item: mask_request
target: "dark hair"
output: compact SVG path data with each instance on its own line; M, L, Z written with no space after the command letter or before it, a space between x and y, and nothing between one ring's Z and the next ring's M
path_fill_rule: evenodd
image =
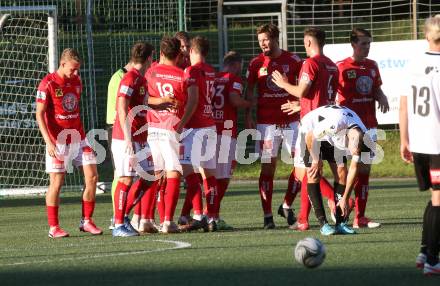
M160 43L160 50L167 59L174 60L180 53L180 40L174 37L170 37L164 36L166 37L163 37Z
M62 60L69 61L75 61L79 63L81 63L81 59L79 54L78 51L72 48L68 48L64 49L61 55L60 60L61 62Z
M209 47L209 42L207 38L202 36L197 36L191 39L191 49L192 49L199 53L204 57L205 57L208 55Z
M371 39L371 33L368 31L364 29L360 28L353 28L350 35L350 42L353 43L357 43L359 39L359 37L370 37Z
M189 42L190 41L190 37L188 33L185 31L178 31L180 32L176 32L174 36L176 38L179 40L185 40Z
M271 23L263 25L262 25L258 27L256 31L258 36L258 34L266 33L269 38L278 40L279 38L279 34L280 32L277 26Z
M154 48L152 45L146 42L137 42L132 46L131 51L131 55L130 60L134 63L144 63L147 61L148 57L152 56L152 55Z
M322 47L325 45L325 41L326 37L325 31L319 28L315 27L309 27L304 30L304 36L308 36L312 37L317 40L319 46Z
M243 59L242 58L242 57L238 52L234 51L228 51L230 52L226 53L223 59L223 65L226 66L230 65L237 62L241 63Z

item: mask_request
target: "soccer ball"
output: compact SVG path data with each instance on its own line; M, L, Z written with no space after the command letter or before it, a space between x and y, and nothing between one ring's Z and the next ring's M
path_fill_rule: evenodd
M321 241L315 238L309 237L299 240L296 246L294 252L294 254L296 261L308 268L313 268L317 267L322 264L326 256L326 251L325 247Z

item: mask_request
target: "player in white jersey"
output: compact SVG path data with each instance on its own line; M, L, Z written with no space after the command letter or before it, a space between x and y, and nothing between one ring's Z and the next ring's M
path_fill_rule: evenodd
M428 18L425 24L425 33L429 46L429 51L416 57L413 61L413 66L409 70L410 76L407 82L408 84L402 94L400 101L400 121L401 157L406 163L414 162L416 176L420 191L431 189L431 199L426 206L423 218L423 226L420 252L416 259L417 268L422 268L425 275L440 275L440 264L439 260L440 240L440 126L440 13L434 17Z
M319 221L321 226L321 233L324 235L330 235L335 233L346 234L355 234L354 230L348 227L344 219L343 219L348 212L348 202L360 166L365 156L369 156L367 144L371 143L368 137L364 136L367 129L355 112L345 107L333 105L326 105L308 112L301 120L301 124L296 148L299 152L296 159L303 162L306 166L308 183L309 182L319 190L308 193L313 206L315 214ZM337 202L337 218L340 217L336 224L335 229L328 224L325 214L321 195L319 182L322 172L322 159L326 160L333 157L337 164L343 164L345 155L351 155L352 159L348 171L344 193L339 197L335 198Z

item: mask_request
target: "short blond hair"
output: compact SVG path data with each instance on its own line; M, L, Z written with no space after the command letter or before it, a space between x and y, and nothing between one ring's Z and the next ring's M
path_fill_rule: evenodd
M425 25L425 34L428 40L431 40L437 44L440 44L440 13L436 15L431 17L426 20Z
M67 48L63 50L63 51L60 58L60 61L75 61L79 63L81 63L81 59L79 54L78 51L72 48Z

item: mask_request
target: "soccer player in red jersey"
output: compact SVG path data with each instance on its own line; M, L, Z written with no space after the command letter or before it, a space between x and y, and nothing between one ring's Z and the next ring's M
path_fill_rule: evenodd
M382 112L387 112L389 109L388 101L381 88L382 83L378 67L376 62L367 58L370 48L370 44L372 40L370 32L364 29L358 28L354 28L351 33L350 38L351 45L353 49L353 55L341 61L337 62L339 73L339 81L337 89L337 100L338 104L348 107L357 113L371 133L376 134L378 124L376 116L375 102L378 101L378 106ZM369 177L371 168L371 164L363 164L355 184L355 216L353 224L354 228L366 227L373 228L379 227L380 223L371 220L365 216L365 213L369 190Z
M95 206L95 195L98 176L96 165L96 158L94 152L87 142L80 116L80 97L82 86L80 78L77 74L80 67L81 60L77 51L72 49L65 49L60 58L60 65L57 71L44 77L38 86L37 97L36 119L41 133L46 144L46 171L50 177L50 184L46 196L46 205L49 227L49 237L54 238L66 237L70 235L59 226L58 212L59 206L59 196L68 165L72 164L82 168L85 180L85 186L82 198L82 217L79 230L96 235L102 234L102 230L94 224L92 217Z
M238 108L247 108L251 107L251 102L242 98L243 88L243 84L240 76L242 68L242 58L240 54L234 51L230 51L224 56L223 63L223 68L221 72L217 73L214 85L215 89L215 93L213 101L213 116L216 123L217 133L217 166L216 170L217 188L219 198L216 207L216 216L219 217L220 207L221 201L227 189L236 163L235 158L237 131L237 112ZM219 230L232 230L233 228L227 224L223 219L219 219L217 226Z
M311 111L321 106L333 103L335 99L338 76L337 66L327 57L323 53L323 47L325 43L325 31L314 27L304 30L304 45L308 57L304 62L300 72L299 81L298 85L293 85L289 83L284 75L278 72L274 72L273 77L274 83L288 91L291 94L300 99L300 105L301 109L300 114L301 118ZM334 194L330 186L320 178L316 181L317 177L307 173L306 179L304 176L306 172L305 163L301 161L299 155L295 159L295 166L299 175L298 176L307 180L307 184L303 183L301 202L301 211L298 223L294 229L303 230L308 229L308 216L310 209L310 201L323 230L329 227L322 201L321 192L331 200L338 200L344 192L347 171L344 162L337 162L334 155L334 148L325 142L321 142L321 148L328 149L323 153L327 155L324 159L328 161L335 178ZM289 102L282 107L285 112L289 113L296 108L297 103L293 102ZM301 152L300 147L297 143L296 150L297 155ZM317 161L312 164L312 169L317 169ZM343 219L339 215L337 218L338 222ZM308 197L304 194L308 193Z
M161 229L163 233L174 233L179 231L177 225L173 222L173 218L179 195L180 178L182 173L182 167L179 160L180 156L180 146L175 129L183 113L183 105L186 101L183 89L183 70L177 67L177 62L180 52L180 41L176 38L164 37L160 44L160 52L162 61L147 71L146 76L148 83L148 91L150 97L162 98L168 96L182 103L177 109L154 111L152 110L148 111L148 120L149 124L148 137L148 142L152 153L155 172L158 178L162 177L162 172L165 171L164 177L166 177L166 186L163 199L165 204L164 216ZM148 223L142 221L141 219L141 223Z
M180 50L181 52L178 58L177 65L177 66L183 70L190 66L191 66L190 57L189 59L190 41L190 37L188 33L184 31L179 31L173 36L176 38L180 41Z
M259 190L264 216L264 229L275 229L272 211L273 178L276 169L277 155L281 142L289 154L293 154L297 135L299 115L294 113L290 115L279 112L281 105L289 100L294 101L298 100L285 90L272 83L272 74L277 71L284 73L291 84L296 84L298 75L302 62L298 55L282 50L279 46L279 28L272 24L266 24L257 29L258 40L262 53L250 61L247 73L247 91L246 98L252 101L255 87L257 87L257 129L263 138L256 145L261 157L261 169L259 181ZM289 187L285 195L291 200L299 190L299 181L292 172L289 181ZM291 208L291 204L285 204L285 208L289 225L293 225L296 219ZM246 110L246 128L255 129L255 124L252 118L251 108Z
M218 217L216 217L215 208L218 199L217 190L217 184L215 176L216 162L215 156L217 139L215 123L212 116L212 100L214 93L215 70L210 65L206 63L206 59L209 49L209 41L204 37L198 36L191 39L190 52L190 56L191 66L185 69L184 74L184 90L186 93L187 100L184 113L181 120L178 124L176 131L182 135L182 139L183 157L181 161L183 172L187 185L188 198L192 200L194 219L191 224L184 229L191 231L202 228L207 231L216 231ZM202 175L208 216L207 218L202 215L203 208L202 197L198 172Z
M169 97L159 98L148 98L147 85L144 75L146 70L151 65L153 48L150 44L144 42L140 42L133 45L131 52L132 69L125 74L121 81L118 92L116 105L117 113L112 136L112 151L115 163L115 170L119 178L115 193L114 206L114 216L115 227L112 231L112 235L116 237L133 236L139 235L130 223L128 215L135 204L140 200L142 196L149 188L154 189L156 181L152 173L153 169L153 164L150 151L147 142L147 134L145 129L147 122L145 104L149 104L158 106L162 104L173 104L174 100ZM136 182L133 183L133 177L139 177Z

